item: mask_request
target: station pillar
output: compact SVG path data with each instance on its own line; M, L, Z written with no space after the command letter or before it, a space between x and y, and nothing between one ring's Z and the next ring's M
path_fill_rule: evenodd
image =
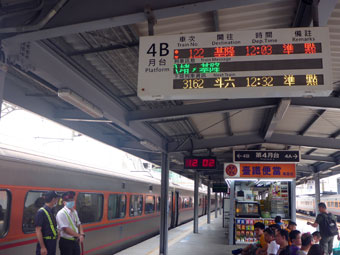
M198 197L199 180L199 174L197 170L195 173L194 191L194 224L193 233L198 233L198 206L199 200L198 202L199 196Z
M319 212L318 209L318 205L320 202L320 177L319 173L315 173L314 175L315 189L315 208L316 216Z
M218 195L216 191L215 194L215 218L219 217L218 216L218 210L217 212L218 208Z
M295 222L296 222L296 182L294 179L291 183L291 220Z
M208 187L207 202L207 223L210 224L210 213L211 197L211 184L212 183L208 182Z
M230 206L229 223L228 235L229 241L229 245L233 245L234 243L234 227L235 209L235 181L231 181L230 184Z
M222 215L222 205L223 201L222 196L222 191L220 194L220 198L219 209L220 215Z
M161 180L161 212L160 233L160 245L159 254L162 255L167 255L168 253L168 208L169 208L168 204L168 200L169 178L169 161L168 154L166 153L162 153L162 159Z
M5 83L5 79L7 71L7 65L0 60L0 113L1 113L3 98L3 94ZM1 48L0 50L1 52Z

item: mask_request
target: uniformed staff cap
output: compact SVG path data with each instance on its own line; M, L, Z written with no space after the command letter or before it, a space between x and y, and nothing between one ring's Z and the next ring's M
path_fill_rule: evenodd
M64 201L73 200L75 196L75 192L71 191L67 191L69 192L65 192L62 196L62 198Z
M53 198L56 198L60 196L54 191L49 191L44 195L45 201L46 203L47 201L47 203L52 201Z

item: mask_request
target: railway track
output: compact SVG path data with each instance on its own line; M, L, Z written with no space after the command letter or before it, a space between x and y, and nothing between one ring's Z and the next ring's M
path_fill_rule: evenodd
M313 223L316 217L312 216L305 215L300 213L296 213L296 217L302 219L308 220L309 221L313 221Z
M310 216L299 213L296 213L296 217L300 219L306 220L312 222L314 222L316 217L317 216ZM340 224L338 219L338 223L337 226L340 227Z

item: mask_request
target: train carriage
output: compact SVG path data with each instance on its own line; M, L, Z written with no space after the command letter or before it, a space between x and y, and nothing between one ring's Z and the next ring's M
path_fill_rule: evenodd
M85 254L112 254L159 233L160 215L160 182L151 179L135 178L126 175L113 173L108 171L37 156L12 150L0 148L0 254L5 255L34 254L37 240L34 231L34 217L36 212L43 204L42 195L49 190L55 190L60 194L71 189L76 192L76 207L87 237L84 244ZM170 185L168 198L169 204L168 226L173 227L193 219L193 190ZM206 194L199 193L199 216L203 215L206 211ZM62 208L61 200L55 210Z

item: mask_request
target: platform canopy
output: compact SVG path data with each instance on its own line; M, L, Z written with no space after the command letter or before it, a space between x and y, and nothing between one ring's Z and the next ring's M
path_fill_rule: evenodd
M0 19L1 61L6 60L7 70L5 79L4 100L24 108L105 143L160 165L162 152L170 152L170 170L190 178L194 178L194 171L183 169L183 156L216 156L220 164L218 170L202 170L203 183L223 181L223 163L232 161L232 150L300 150L301 160L297 167L297 182L301 183L319 172L322 177L340 173L340 97L340 0L318 1L292 0L162 0L100 1L84 0L0 0ZM212 32L223 32L243 30L260 30L308 26L329 26L332 80L333 91L326 97L276 97L256 98L143 101L137 95L139 48L140 37ZM313 3L317 6L318 14L313 17Z

